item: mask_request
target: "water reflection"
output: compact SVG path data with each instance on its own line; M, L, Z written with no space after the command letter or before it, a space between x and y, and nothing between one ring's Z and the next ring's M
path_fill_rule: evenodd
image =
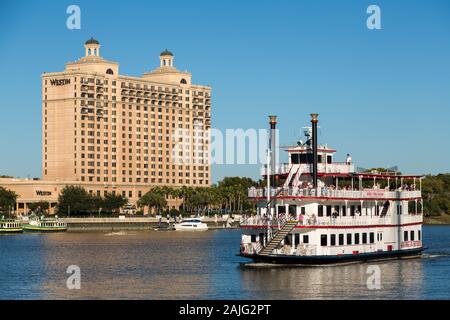
M419 258L414 260L407 260L358 264L353 264L337 266L293 268L247 267L243 269L243 290L248 292L252 295L256 295L260 292L264 292L265 298L270 299L392 299L420 299L422 295L421 291L423 274L422 273L422 264ZM368 273L368 266L377 265L381 270L380 289L370 290L366 284L372 273Z

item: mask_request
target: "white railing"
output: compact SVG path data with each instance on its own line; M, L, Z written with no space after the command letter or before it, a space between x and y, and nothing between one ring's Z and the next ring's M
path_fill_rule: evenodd
M312 256L316 255L317 247L317 245L307 244L299 244L296 249L294 253L294 255L307 256Z
M275 174L286 174L289 172L290 168L290 164L286 163L282 163L284 164L278 164L275 166ZM267 165L263 165L261 168L260 172L262 176L267 176ZM270 168L270 171L272 171L272 168ZM274 174L273 172L269 172L272 174Z
M331 173L346 174L355 172L355 168L354 164L349 164L341 162L334 162L330 164L328 163L318 163L318 173ZM292 165L287 163L286 163L276 165L275 174L288 174ZM312 172L312 164L301 164L301 172L303 173L308 172ZM260 170L261 176L267 176L267 165L263 165ZM273 174L273 172L270 173Z
M353 227L351 226L390 225L400 223L400 224L419 223L423 221L423 216L420 214L414 215L410 214L408 215L403 215L399 216L395 215L381 216L348 216L344 217L340 216L335 218L331 217L303 216L301 216L297 226L346 226ZM266 218L262 218L259 216L254 216L252 217L245 217L241 218L240 223L241 226L260 226L262 227L273 226L273 228L278 228L283 226L286 220L281 219L278 221L275 219L269 222Z
M274 197L278 192L278 197L314 197L337 198L364 199L398 199L421 198L421 190L411 191L391 191L376 189L354 190L334 190L327 188L321 188L315 189L307 188L303 189L299 188L271 188L271 197ZM258 189L254 188L249 188L248 195L250 198L267 197L267 188L262 188Z

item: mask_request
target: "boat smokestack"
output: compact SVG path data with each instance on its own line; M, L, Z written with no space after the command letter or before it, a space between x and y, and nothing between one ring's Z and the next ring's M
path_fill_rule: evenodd
M270 117L269 115L270 133L270 145L269 147L271 152L270 155L270 163L271 169L272 181L271 183L272 187L275 187L276 166L276 134L277 116L273 115L271 115Z
M317 132L318 114L311 114L312 132L312 138L313 158L313 183L314 189L316 189L318 185L317 186L318 166L318 157Z

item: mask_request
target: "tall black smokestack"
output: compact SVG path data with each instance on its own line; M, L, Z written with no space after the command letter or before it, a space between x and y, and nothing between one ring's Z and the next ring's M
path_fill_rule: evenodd
M272 179L271 183L272 187L275 187L276 166L276 132L277 116L273 115L271 115L270 117L269 115L270 133L270 148L271 154L270 159L271 171Z
M312 132L312 137L313 157L313 185L316 190L317 187L318 163L318 159L317 132L318 114L311 114Z

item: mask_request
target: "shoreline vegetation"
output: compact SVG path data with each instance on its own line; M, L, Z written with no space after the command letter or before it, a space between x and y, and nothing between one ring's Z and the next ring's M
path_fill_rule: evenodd
M195 214L209 216L220 215L249 214L255 211L255 204L247 198L247 190L251 187L263 187L265 183L263 180L256 181L245 177L227 177L210 187L188 187L184 186L177 188L162 186L155 187L141 197L137 205L136 216L142 216L145 212L153 216L157 214L175 216L183 216ZM120 195L107 195L103 197L89 194L86 190L78 186L69 186L64 189L59 197L57 209L59 216L64 217L114 217L120 214L120 210L128 203L128 199ZM424 224L450 224L450 173L445 174L427 175L422 179L422 193L424 204ZM7 189L0 187L0 216L8 216L10 208L14 208L18 195ZM48 203L44 202L30 204L29 208L36 214L46 214L48 210ZM169 205L168 199L178 199L181 204L177 207Z

